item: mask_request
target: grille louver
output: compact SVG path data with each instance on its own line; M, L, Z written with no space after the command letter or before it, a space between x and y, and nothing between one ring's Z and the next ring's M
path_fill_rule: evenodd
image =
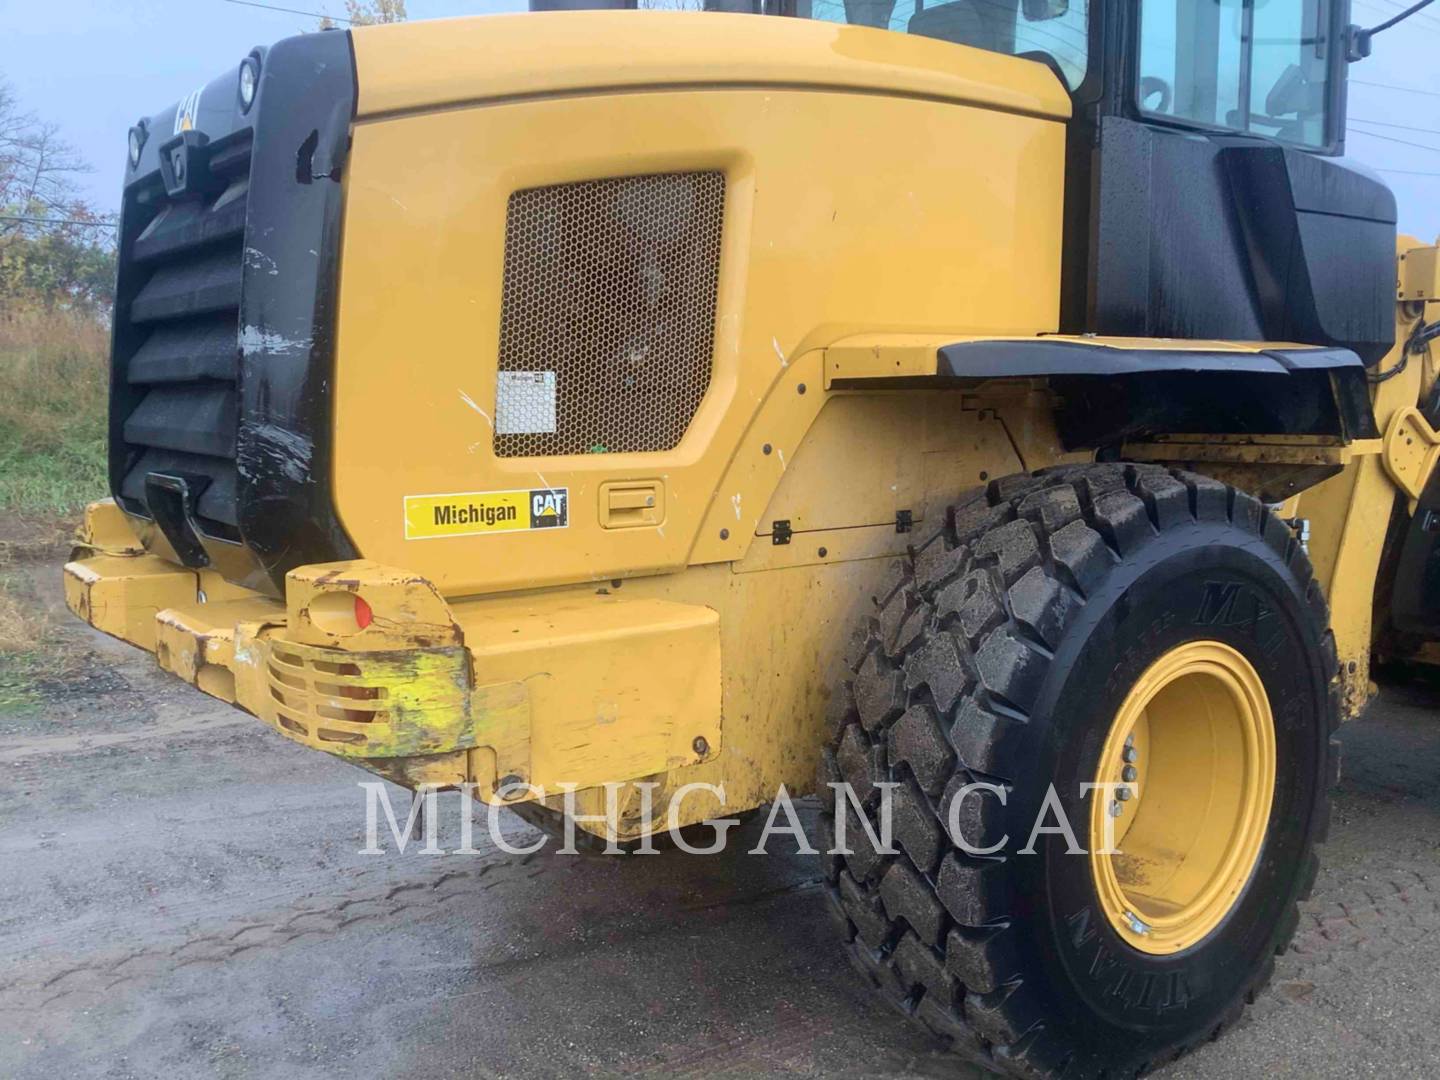
M514 192L508 204L494 450L499 457L661 451L679 444L710 383L725 193L724 174L717 170L605 179Z
M210 161L224 185L218 194L190 195L171 201L158 187L146 193L153 215L133 242L120 268L121 291L132 299L116 316L124 322L116 339L133 343L128 356L116 354L115 362L130 391L128 411L118 429L126 450L126 465L119 493L131 509L148 516L146 478L151 472L203 479L196 507L199 528L214 538L239 541L236 466L238 327L250 155L247 141Z

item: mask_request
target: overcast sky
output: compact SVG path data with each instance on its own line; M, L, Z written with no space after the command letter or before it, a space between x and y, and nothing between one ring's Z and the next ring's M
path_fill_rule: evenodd
M316 27L314 16L270 11L217 0L0 0L0 74L12 84L25 106L57 124L96 170L86 180L87 195L98 209L114 209L118 205L126 132L137 117L157 111L237 62L251 47ZM1377 38L1374 56L1351 68L1349 156L1384 172L1399 200L1401 228L1431 242L1440 234L1440 42L1440 2L1433 8ZM526 0L407 0L411 19L523 10ZM1409 3L1398 0L1354 0L1354 18L1369 25L1382 20ZM263 0L267 3L314 12L344 13L341 0Z

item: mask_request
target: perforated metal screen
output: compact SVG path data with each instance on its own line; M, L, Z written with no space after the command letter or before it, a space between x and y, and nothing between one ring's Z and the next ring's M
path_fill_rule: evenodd
M589 181L514 192L508 206L494 446L500 457L666 450L679 444L710 382L725 189L724 174L718 171L678 173Z

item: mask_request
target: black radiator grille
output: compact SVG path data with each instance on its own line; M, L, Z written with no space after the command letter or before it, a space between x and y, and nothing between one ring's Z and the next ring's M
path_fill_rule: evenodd
M198 528L214 538L239 541L236 454L239 317L251 145L248 139L212 156L208 167L215 181L208 191L170 199L158 185L136 194L134 212L151 217L122 254L119 294L130 299L117 306L115 365L119 386L113 400L123 419L117 429L125 454L119 494L130 510L148 516L146 480L151 473L184 476L198 494L195 506Z

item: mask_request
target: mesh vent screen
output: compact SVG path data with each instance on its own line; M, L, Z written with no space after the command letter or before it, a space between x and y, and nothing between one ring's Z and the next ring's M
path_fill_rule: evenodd
M508 203L494 449L502 457L666 450L678 445L710 382L725 186L723 172L690 172L581 182L515 192Z

